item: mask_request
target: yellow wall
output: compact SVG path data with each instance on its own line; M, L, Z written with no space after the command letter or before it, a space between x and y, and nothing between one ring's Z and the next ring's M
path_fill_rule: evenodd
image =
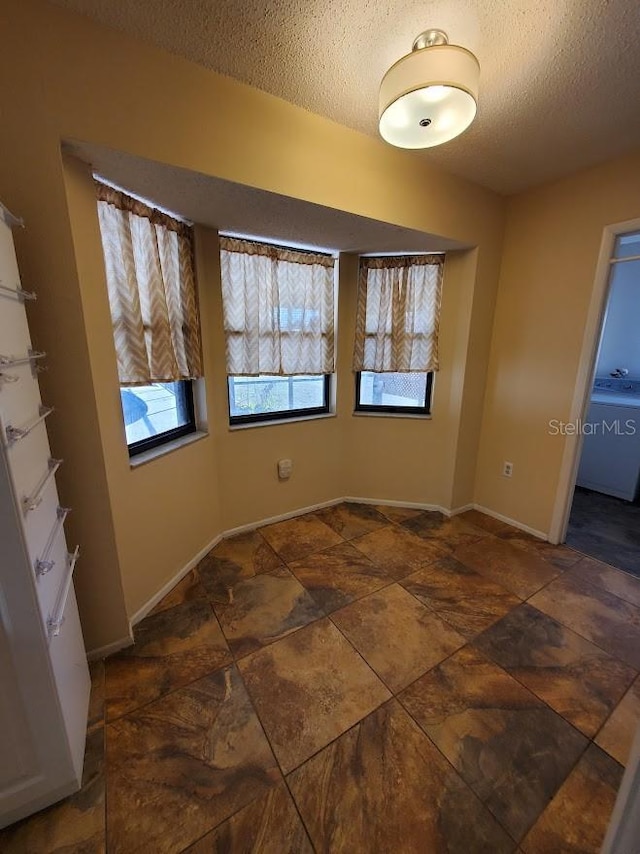
M93 180L90 168L72 158L64 158L65 176L80 288L94 386L97 391L98 416L120 566L130 570L122 575L127 608L130 615L150 598L150 582L158 588L172 576L155 574L155 567L180 567L209 544L220 529L220 517L217 461L211 436L135 468L130 467L121 412L118 380ZM203 328L203 357L206 364L211 364L212 339L206 324ZM205 316L211 315L211 290L202 288L201 308ZM207 413L214 407L210 384L205 383Z
M450 509L472 502L475 453L467 454L462 433L470 431L477 442L478 426L470 416L466 421L462 417L465 380L477 370L482 371L482 388L486 363L482 358L483 344L469 349L471 328L478 324L479 309L473 314L473 296L478 252L470 251L448 253L445 266L440 337L440 370L435 377L431 420L366 416L351 416L345 420L347 496L434 504ZM341 322L347 328L348 346L352 347L355 316L357 258L345 272L346 285ZM349 374L346 400L342 406L350 414L353 408L353 388ZM492 301L486 294L477 301L484 306L489 303L488 320L483 331L486 339L490 325ZM458 481L455 476L457 460L459 464Z
M51 371L43 377L43 394L58 407L52 426L52 447L66 462L59 482L64 501L75 507L68 535L83 548L76 582L87 646L97 648L126 636L126 621L222 530L346 494L452 505L470 502L503 228L503 200L488 191L432 168L424 156L403 152L267 95L37 0L1 7L0 98L0 199L27 220L27 229L17 235L18 256L27 287L35 288L41 297L31 317L35 341L50 353ZM198 263L202 305L210 437L132 471L126 458L97 227L86 169L60 156L63 139L80 139L211 175L458 240L477 249L451 257L447 263L442 332L443 368L438 377L432 422L353 418L350 328L355 296L355 260L345 259L341 300L342 322L339 337L338 416L333 419L231 432L227 431L215 235L202 228L198 233ZM287 485L277 482L274 462L283 455L294 458L295 475Z
M213 348L208 374L216 399L211 408L210 426L220 470L221 531L230 529L344 495L342 413L337 417L285 424L262 425L230 430L228 422L224 335L223 330L218 237L215 231L201 227L196 230L204 259L199 271L201 292L206 289L211 295L211 313L202 312L201 323L210 330ZM278 481L276 463L281 458L292 458L294 466L290 481ZM343 335L339 339L339 360L342 354Z
M545 533L549 532L562 460L567 439L547 433L550 419L569 420L604 226L640 217L640 154L630 155L521 195L510 200L496 312L477 475L476 502ZM503 460L514 462L513 479L500 477Z

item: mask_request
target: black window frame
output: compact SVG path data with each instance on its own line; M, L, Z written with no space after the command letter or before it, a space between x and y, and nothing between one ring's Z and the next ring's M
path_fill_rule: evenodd
M433 382L433 371L426 372L425 403L424 407L402 406L369 405L360 403L361 377L361 372L356 372L355 389L355 412L364 413L406 414L417 415L431 415L432 392ZM366 371L366 373L380 373L382 372ZM394 372L397 373L410 373L408 372Z
M187 423L178 427L163 432L151 437L131 443L127 443L128 452L130 459L145 452L169 443L177 439L191 434L197 432L197 426L195 416L195 408L193 388L193 380L178 380L185 390L185 401L188 419Z
M238 416L231 416L231 398L230 381L235 377L227 376L227 394L229 423L231 427L244 424L255 424L294 419L304 418L327 414L331 413L331 382L333 374L310 374L310 376L324 376L324 383L323 406L291 410L280 410L272 412ZM284 375L291 378L296 375Z

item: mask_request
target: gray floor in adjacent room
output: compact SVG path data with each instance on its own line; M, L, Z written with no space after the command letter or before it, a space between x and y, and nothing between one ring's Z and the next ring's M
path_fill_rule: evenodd
M576 486L566 541L567 545L595 558L640 577L640 503L629 502Z

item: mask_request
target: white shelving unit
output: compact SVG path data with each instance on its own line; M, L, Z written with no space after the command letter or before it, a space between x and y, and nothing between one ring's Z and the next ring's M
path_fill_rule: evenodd
M11 229L18 221L0 204L0 687L0 828L34 812L77 790L81 784L90 682L73 584L73 574L79 550L68 552L63 525L70 509L60 507L54 475L62 463L51 455L45 423L53 408L42 404L36 371L46 354L32 349L25 306L36 296L21 288Z

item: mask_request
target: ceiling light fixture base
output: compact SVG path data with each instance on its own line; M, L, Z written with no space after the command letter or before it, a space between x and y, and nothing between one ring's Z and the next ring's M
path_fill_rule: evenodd
M443 30L437 29L428 29L416 37L412 46L412 51L421 50L430 47L449 44L448 36Z

